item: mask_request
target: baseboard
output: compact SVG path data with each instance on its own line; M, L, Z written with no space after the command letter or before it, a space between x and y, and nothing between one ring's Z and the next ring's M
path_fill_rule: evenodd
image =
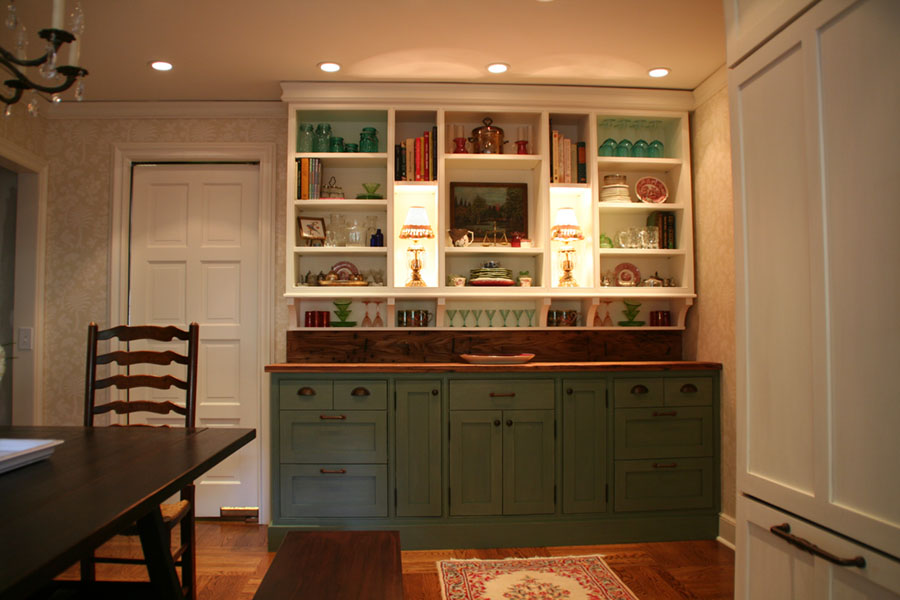
M718 523L719 524L718 531L717 541L733 550L735 549L736 531L736 520L731 516L720 512Z

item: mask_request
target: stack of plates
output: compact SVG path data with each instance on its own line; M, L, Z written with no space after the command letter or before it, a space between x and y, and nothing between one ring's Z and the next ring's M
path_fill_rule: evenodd
M602 186L600 196L600 201L605 202L631 202L631 198L628 184L611 184Z
M514 281L512 277L512 270L498 267L486 267L484 268L472 269L470 272L469 285L514 285Z

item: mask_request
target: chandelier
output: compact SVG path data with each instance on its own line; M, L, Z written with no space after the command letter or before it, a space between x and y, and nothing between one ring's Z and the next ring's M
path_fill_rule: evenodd
M51 27L39 30L38 35L44 42L44 55L30 59L26 57L28 41L26 28L17 15L16 0L8 0L5 26L14 33L14 53L0 46L0 63L13 78L2 81L4 88L0 87L0 100L7 105L5 115L10 115L13 104L19 102L25 92L31 90L27 108L29 114L36 115L38 108L38 98L41 94L48 95L51 102L61 102L61 94L77 82L75 89L75 100L82 101L84 92L84 82L82 78L89 73L78 65L80 53L79 39L84 31L84 15L80 0L70 0L71 11L66 15L65 0L52 0ZM60 57L60 47L68 43L68 58ZM70 31L63 28L67 16L69 21Z

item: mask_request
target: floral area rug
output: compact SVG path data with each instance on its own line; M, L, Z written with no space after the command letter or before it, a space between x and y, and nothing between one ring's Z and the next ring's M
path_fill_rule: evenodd
M445 560L438 563L443 600L638 600L598 555L561 557L514 558L499 560Z

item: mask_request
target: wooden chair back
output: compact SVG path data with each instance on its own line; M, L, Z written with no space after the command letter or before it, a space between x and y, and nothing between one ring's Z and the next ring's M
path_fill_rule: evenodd
M196 419L196 400L199 330L198 323L191 323L187 330L172 326L134 326L122 325L102 330L93 322L88 326L84 426L93 426L95 415L111 412L128 415L138 412L147 412L159 414L175 413L184 416L184 427L194 427ZM170 401L137 400L131 401L114 399L104 404L96 404L96 391L112 387L119 389L150 388L164 390L174 387L185 391L185 406ZM186 376L182 378L171 374L155 375L132 372L135 365L152 365L165 366L174 364L186 366ZM160 351L143 349L131 350L130 343L138 341L173 342L173 346L177 344L179 351L171 350ZM103 354L98 354L99 342L113 339L128 343L126 351L115 349ZM103 378L97 378L97 367L113 363L126 367L127 374L115 373ZM187 342L187 352L181 352L182 342Z

